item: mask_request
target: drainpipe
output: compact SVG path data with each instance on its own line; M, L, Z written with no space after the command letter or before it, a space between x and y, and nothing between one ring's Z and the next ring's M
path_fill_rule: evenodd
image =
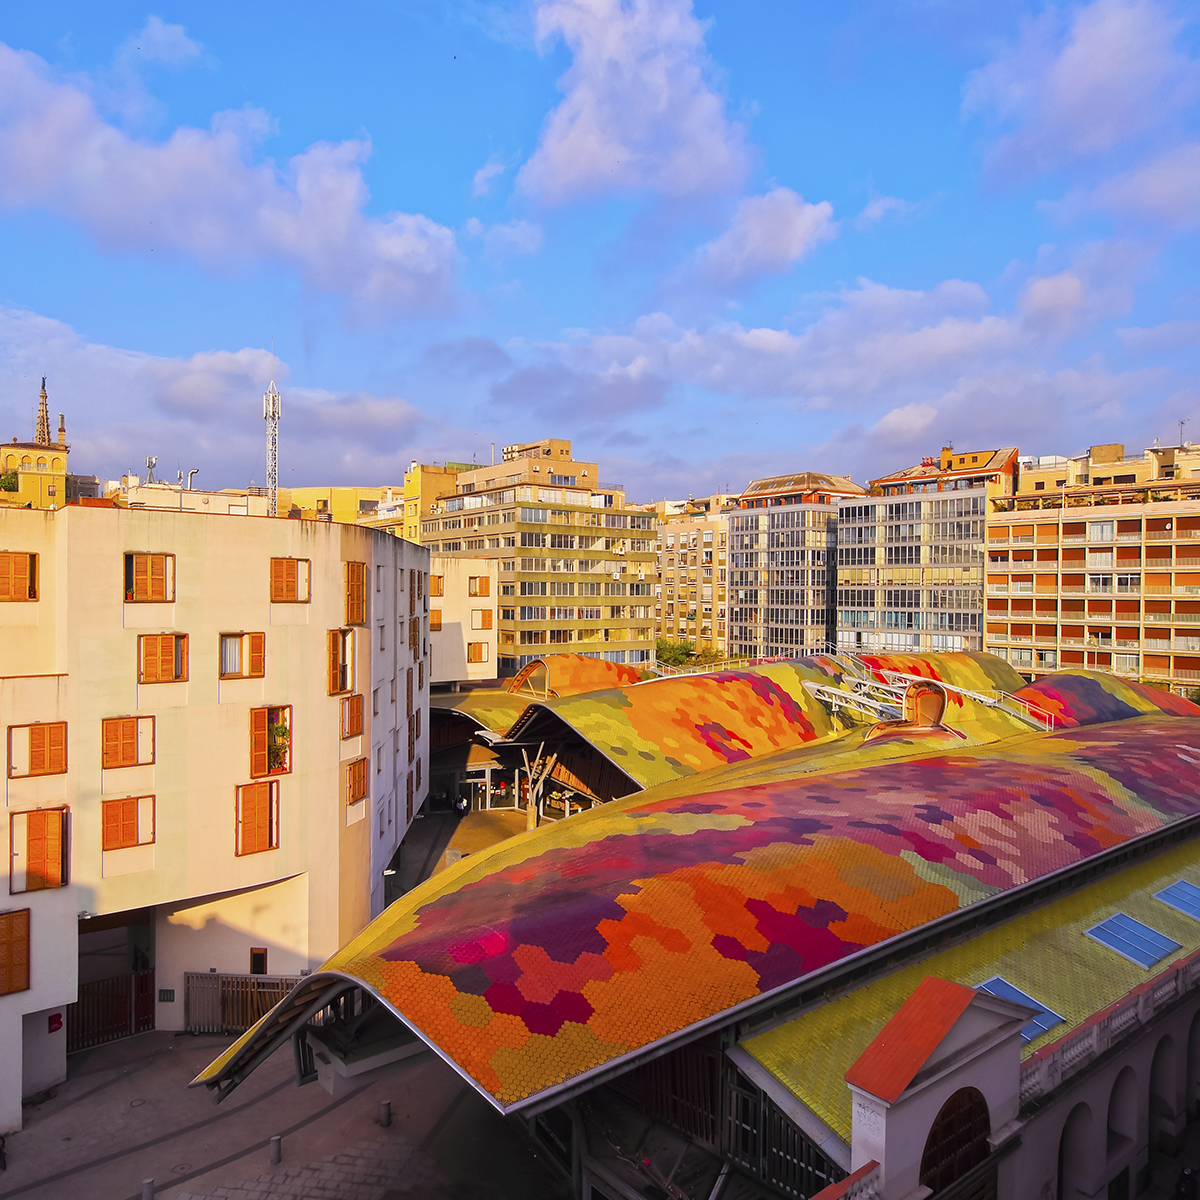
M188 473L187 478L187 490L192 490L192 481L193 477L199 470L199 468L195 469L191 469Z

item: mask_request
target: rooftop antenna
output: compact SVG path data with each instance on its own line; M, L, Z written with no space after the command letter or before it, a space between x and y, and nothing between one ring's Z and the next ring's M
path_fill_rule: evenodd
M151 483L155 482L153 474L155 468L157 464L157 456L146 456L144 461L147 472L147 483Z
M1186 418L1179 421L1179 445L1181 449L1185 445L1183 436L1184 426L1191 420Z
M281 396L272 379L267 392L263 395L263 416L267 423L266 454L266 484L268 496L268 516L277 517L278 463L278 426L282 411Z

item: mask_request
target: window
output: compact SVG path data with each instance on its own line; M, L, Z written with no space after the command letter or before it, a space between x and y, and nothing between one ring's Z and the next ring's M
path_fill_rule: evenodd
M250 948L250 965L249 974L264 975L268 973L268 952L267 948L260 947Z
M382 565L377 565L376 572L375 589L377 593L382 592L383 588L383 575L384 569Z
M274 603L308 603L311 598L310 582L311 578L311 566L308 559L272 558L270 562L270 600Z
M468 584L468 595L472 597L485 597L490 595L490 578L487 576L475 576L469 577Z
M102 850L109 851L155 843L155 797L143 796L102 801Z
M408 668L406 675L406 714L411 715L414 710L414 690L413 685L414 673L412 668Z
M1088 522L1088 540L1094 542L1112 542L1114 534L1114 523L1110 521L1099 521L1095 522Z
M489 661L488 655L489 649L488 644L484 642L468 642L467 647L467 659L468 663L485 663Z
M379 688L374 689L372 694L373 700L373 715L378 717L380 704L379 697Z
M239 857L279 848L279 786L277 781L271 780L237 787L236 793L236 830L235 853Z
M0 913L0 996L29 989L29 908ZM410 776L410 798L411 794L411 780Z
M19 602L36 601L38 597L37 584L37 555L23 552L0 552L0 602Z
M383 751L382 747L376 747L376 774L381 774L383 769Z
M255 779L271 775L291 773L290 747L292 710L290 706L251 708L250 713L250 777Z
M354 631L349 629L328 631L328 694L332 695L352 691L354 686Z
M1023 1027L1021 1033L1022 1043L1029 1042L1056 1025L1063 1022L1065 1018L1050 1009L999 976L995 976L977 985L978 989L996 997L1013 1001L1038 1010L1038 1014Z
M367 773L368 759L364 757L349 763L347 777L347 803L352 804L364 799L367 794Z
M138 640L139 658L139 683L145 684L186 681L188 677L188 636L183 634L141 635Z
M406 785L406 824L411 824L413 817L414 784L412 771L407 774Z
M407 728L408 738L408 761L410 765L413 762L415 754L416 737L415 726L415 714L408 716Z
M444 576L430 574L430 586L429 593L431 597L440 597L444 596Z
M1200 889L1187 881L1179 880L1154 895L1153 898L1195 919L1200 920Z
M67 724L62 721L8 727L8 774L10 778L59 774L67 772Z
M493 626L493 612L489 609L482 610L473 610L471 618L471 628L474 630L490 630Z
M397 698L397 682L395 678L392 678L390 682L390 702L395 705Z
M417 616L409 619L409 641L412 651L413 660L415 661L420 657L421 643L421 637L420 620Z
M362 694L354 694L343 699L341 704L342 724L341 738L345 739L363 734L364 698Z
M221 679L242 678L262 678L265 673L265 633L260 633L220 634L220 654L219 673Z
M10 890L13 894L67 886L66 833L67 808L52 808L12 814L10 818Z
M361 562L346 562L345 567L345 625L365 624L366 620L366 564Z
M124 589L126 602L173 602L175 598L174 555L127 553L124 557Z
M155 717L121 717L102 720L102 769L117 769L130 766L151 764L155 763Z
M439 609L431 609L429 617L430 622L429 627L431 632L442 631L442 611Z
M1146 969L1180 948L1180 943L1119 912L1085 932L1087 936L1113 950L1123 957Z
M422 660L418 665L418 690L423 689L425 685L425 664Z

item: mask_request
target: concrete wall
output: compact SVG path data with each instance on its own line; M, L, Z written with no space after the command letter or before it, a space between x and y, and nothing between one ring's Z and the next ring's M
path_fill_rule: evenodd
M431 667L434 683L496 679L497 675L499 566L498 559L471 558L465 559L446 556L432 556L430 573L443 579L443 596L431 598L430 607L441 612L441 630L431 632ZM489 594L486 598L469 596L469 579L473 576L486 576L489 581ZM483 643L486 647L486 662L468 662L467 643ZM474 628L482 623L476 614L491 611L492 629Z

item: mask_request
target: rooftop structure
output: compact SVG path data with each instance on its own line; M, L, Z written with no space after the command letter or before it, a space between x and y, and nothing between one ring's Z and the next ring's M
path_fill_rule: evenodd
M53 509L63 507L71 497L69 493L68 460L70 448L66 441L65 418L60 412L57 439L52 442L45 376L43 377L38 400L38 409L32 441L20 441L15 435L9 443L0 443L0 478L6 481L0 488L0 507L25 507L41 509Z

